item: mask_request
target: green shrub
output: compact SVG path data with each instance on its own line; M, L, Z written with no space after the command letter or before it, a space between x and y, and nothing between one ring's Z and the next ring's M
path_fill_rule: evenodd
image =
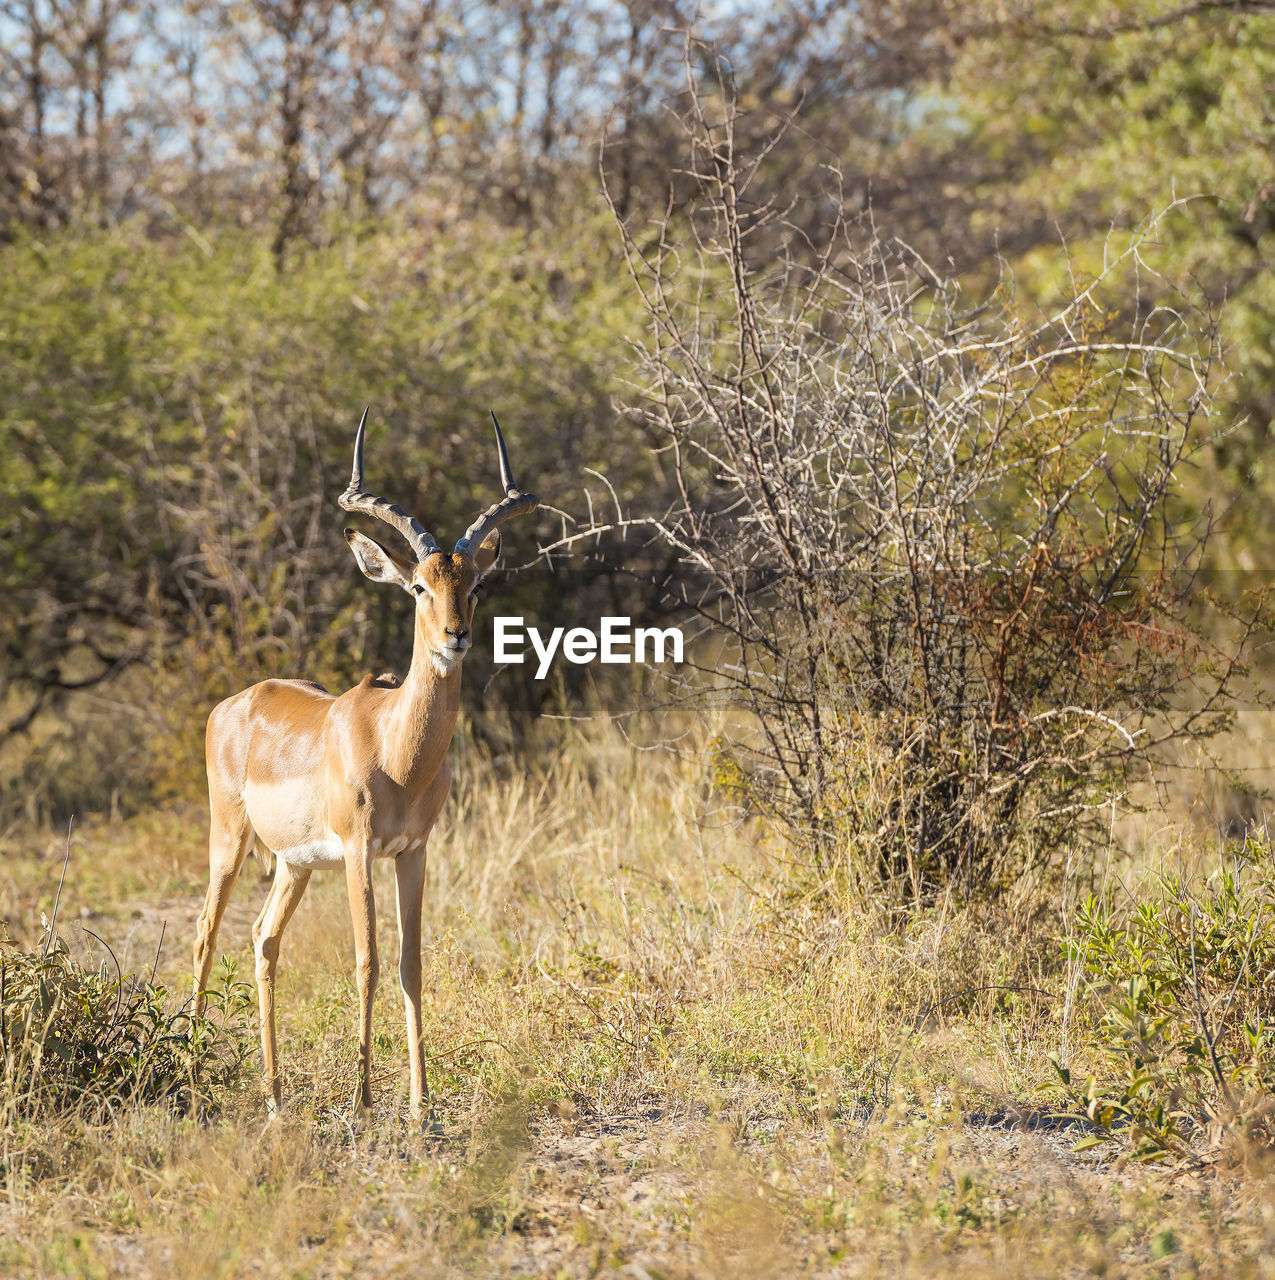
M0 479L0 595L0 809L47 817L203 795L202 726L214 703L260 678L299 675L346 688L371 667L406 669L413 633L400 594L370 588L350 559L335 498L347 482L357 414L371 404L367 480L418 515L447 547L499 491L487 407L499 410L520 479L554 504L572 503L584 468L605 463L639 487L650 470L644 443L611 412L618 351L634 322L627 284L608 267L610 229L585 210L535 235L472 222L426 242L404 230L346 239L294 261L294 274L279 278L262 235L229 229L197 241L141 222L0 244L0 347L0 437L6 456ZM493 580L505 608L555 610L542 574L521 584L512 576ZM489 697L501 726L543 692L506 678ZM467 712L477 717L484 704L489 646L481 645L466 683ZM559 520L547 512L510 543L507 564L516 565ZM584 610L574 579L555 587Z
M195 1015L187 1003L173 1010L168 991L143 975L111 972L105 959L95 971L73 959L63 939L47 929L38 947L24 951L5 935L0 941L0 1051L3 1055L3 1102L7 1121L73 1113L99 1119L125 1104L166 1103L183 1112L208 1106L239 1074L255 1040L251 1020L252 1003L247 985L236 980L233 964L224 959L203 1015Z
M1227 1138L1240 1138L1266 1146L1275 1142L1275 876L1269 846L1250 838L1232 866L1224 866L1201 881L1178 875L1158 875L1153 882L1156 892L1137 901L1123 922L1112 905L1091 895L1079 909L1077 937L1066 945L1071 961L1082 966L1088 980L1078 1009L1082 1034L1102 1066L1080 1083L1068 1067L1054 1060L1066 1094L1082 1108L1097 1130L1079 1146L1093 1146L1116 1136L1128 1142L1136 1159L1211 1158Z

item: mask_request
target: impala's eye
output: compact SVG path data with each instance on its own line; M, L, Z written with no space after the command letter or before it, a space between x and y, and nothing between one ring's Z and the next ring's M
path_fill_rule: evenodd
M420 584L412 584L411 588L414 594L418 597L422 596L426 594L426 588Z

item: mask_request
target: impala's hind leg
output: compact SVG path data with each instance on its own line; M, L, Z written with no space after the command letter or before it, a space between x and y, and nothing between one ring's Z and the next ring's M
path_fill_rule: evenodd
M218 804L215 800L212 805L209 852L210 882L203 908L198 919L193 954L195 1013L201 1013L204 1007L206 986L212 965L217 936L226 905L253 837L253 832L242 802Z
M281 859L277 859L274 882L266 902L253 928L262 1041L264 1082L268 1093L268 1105L272 1111L278 1109L281 1101L281 1082L277 1067L274 998L275 978L281 934L298 905L310 878L310 871L296 868Z

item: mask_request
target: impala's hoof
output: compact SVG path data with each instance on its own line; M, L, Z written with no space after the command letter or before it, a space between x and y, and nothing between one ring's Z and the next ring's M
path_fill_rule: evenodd
M419 1127L419 1132L425 1137L445 1137L445 1131L435 1111L431 1110L423 1118L418 1110L413 1110L410 1118L412 1124Z
M277 1130L282 1122L282 1105L269 1097L266 1101L266 1118L262 1130L262 1136Z

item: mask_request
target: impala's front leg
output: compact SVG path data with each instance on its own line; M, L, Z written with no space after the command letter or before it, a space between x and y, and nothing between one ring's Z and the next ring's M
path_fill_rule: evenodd
M347 845L345 855L347 885L354 935L356 962L356 977L360 1004L357 1107L364 1110L371 1109L372 1008L379 975L379 959L377 950L369 841L363 839L354 846Z
M421 938L422 900L426 859L426 842L441 811L450 787L451 770L444 761L426 794L424 806L416 815L421 833L396 860L396 883L400 949L399 972L404 999L410 1070L409 1102L411 1121L419 1124L422 1102L428 1100L428 1083L424 1067L421 996L422 969Z
M409 1105L412 1123L419 1124L421 1117L421 1106L426 1090L423 1054L421 992L422 983L421 924L425 853L424 848L399 855L395 862L398 918L400 937L399 975L404 998L410 1070Z

